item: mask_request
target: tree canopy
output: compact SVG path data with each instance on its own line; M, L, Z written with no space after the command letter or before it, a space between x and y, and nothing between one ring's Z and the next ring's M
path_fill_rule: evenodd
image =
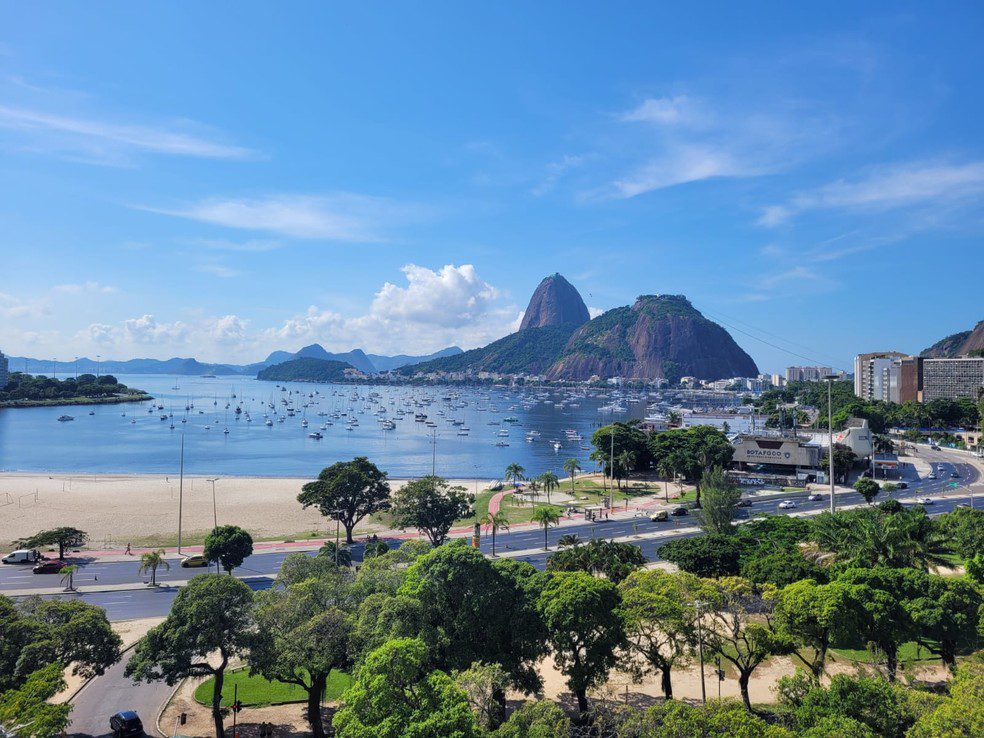
M395 524L402 528L415 528L424 534L434 547L440 545L446 541L448 533L456 520L470 516L472 512L471 499L463 487L450 485L446 479L435 476L426 476L406 484L394 495L392 510Z
M381 471L367 457L361 456L347 462L338 462L322 470L317 480L304 485L298 499L304 508L315 506L325 517L339 521L344 528L347 543L353 544L353 529L365 517L390 508L390 490L386 473Z

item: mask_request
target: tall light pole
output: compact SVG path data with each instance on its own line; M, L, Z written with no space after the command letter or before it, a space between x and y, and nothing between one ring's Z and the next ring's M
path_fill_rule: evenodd
M705 679L704 654L702 632L702 609L707 603L699 600L694 603L696 608L697 616L698 644L699 652L701 683L702 704L706 704L706 686Z
M837 375L830 374L825 376L828 386L828 447L830 498L830 512L834 514L836 510L835 497L834 466L834 447L832 425L832 385L834 380L838 379Z
M178 539L177 552L181 554L182 536L182 524L183 502L183 480L184 458L184 434L183 431L181 436L180 455L179 488L179 508L178 531Z
M217 528L217 517L216 500L215 483L220 478L210 478L205 480L212 484L213 510L213 528Z

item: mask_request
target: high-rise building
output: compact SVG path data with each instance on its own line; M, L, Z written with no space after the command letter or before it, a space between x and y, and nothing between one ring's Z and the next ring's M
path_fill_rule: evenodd
M967 398L976 400L984 389L984 357L961 357L957 358L918 358L921 369L920 399L924 402L940 399L950 399Z
M831 367L811 366L805 366L797 367L791 366L786 369L785 377L788 382L797 381L820 381L825 377L833 373Z
M7 385L9 376L9 366L7 357L0 350L0 389L3 389Z
M900 402L901 361L907 356L899 352L875 352L856 356L854 364L854 387L855 395L866 400L877 400L895 402Z

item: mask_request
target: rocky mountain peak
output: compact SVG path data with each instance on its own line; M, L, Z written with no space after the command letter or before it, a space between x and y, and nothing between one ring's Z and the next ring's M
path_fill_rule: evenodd
M533 294L524 315L520 329L534 328L566 324L579 325L586 323L590 318L588 310L577 289L560 274L556 273L543 279Z

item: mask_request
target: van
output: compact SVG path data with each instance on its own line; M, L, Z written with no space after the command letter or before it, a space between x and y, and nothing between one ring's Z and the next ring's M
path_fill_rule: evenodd
M2 559L2 564L33 564L41 560L41 556L39 552L35 550L22 549L13 551Z
M668 511L664 510L658 510L649 517L652 522L663 522L668 521L669 517Z

